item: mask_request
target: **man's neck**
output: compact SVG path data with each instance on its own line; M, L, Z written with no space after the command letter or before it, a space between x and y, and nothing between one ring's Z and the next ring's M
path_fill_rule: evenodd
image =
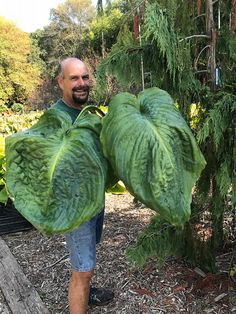
M68 107L73 108L78 110L82 110L83 109L85 105L77 104L69 104L68 101L67 103L63 97L62 100Z

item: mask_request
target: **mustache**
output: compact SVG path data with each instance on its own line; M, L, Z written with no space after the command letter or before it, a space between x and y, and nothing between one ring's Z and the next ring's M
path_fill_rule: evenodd
M83 86L85 87L75 87L71 90L75 92L84 91L89 91L89 87L87 86Z

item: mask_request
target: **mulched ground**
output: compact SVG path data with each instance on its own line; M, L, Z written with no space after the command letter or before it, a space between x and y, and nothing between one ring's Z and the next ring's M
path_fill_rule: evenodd
M127 193L123 195L107 195L105 225L102 243L98 246L97 261L97 267L93 282L93 286L103 286L113 289L115 293L115 300L105 307L90 307L88 313L138 314L143 313L197 313L227 313L236 312L236 293L235 288L236 276L229 276L229 271L232 267L234 259L234 248L229 248L227 252L222 252L217 258L219 269L218 274L205 274L181 260L169 259L162 268L158 267L155 261L150 261L144 269L135 269L129 264L125 255L125 249L135 242L138 234L149 222L153 212L145 207L135 207L132 196ZM24 272L38 292L52 314L68 314L67 289L70 269L65 242L63 236L45 237L35 230L31 230L2 236L10 248L13 254L21 266ZM5 313L3 309L4 301L0 293L0 314Z

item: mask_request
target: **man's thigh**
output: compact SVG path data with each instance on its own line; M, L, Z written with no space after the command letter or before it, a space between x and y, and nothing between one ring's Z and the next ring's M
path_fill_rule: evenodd
M96 266L96 245L100 240L102 233L104 210L97 215L89 221L83 224L77 229L69 233L65 234L66 243L69 251L70 259L72 270L77 271L83 272L92 271Z

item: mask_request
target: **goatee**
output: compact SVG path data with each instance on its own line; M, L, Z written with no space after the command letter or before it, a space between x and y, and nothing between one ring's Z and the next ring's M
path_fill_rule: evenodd
M72 96L73 99L76 104L81 104L81 105L86 103L88 100L89 92L89 88L80 89L76 88L75 88L71 91L73 91ZM79 92L85 93L85 95L83 96L79 96L74 93Z

